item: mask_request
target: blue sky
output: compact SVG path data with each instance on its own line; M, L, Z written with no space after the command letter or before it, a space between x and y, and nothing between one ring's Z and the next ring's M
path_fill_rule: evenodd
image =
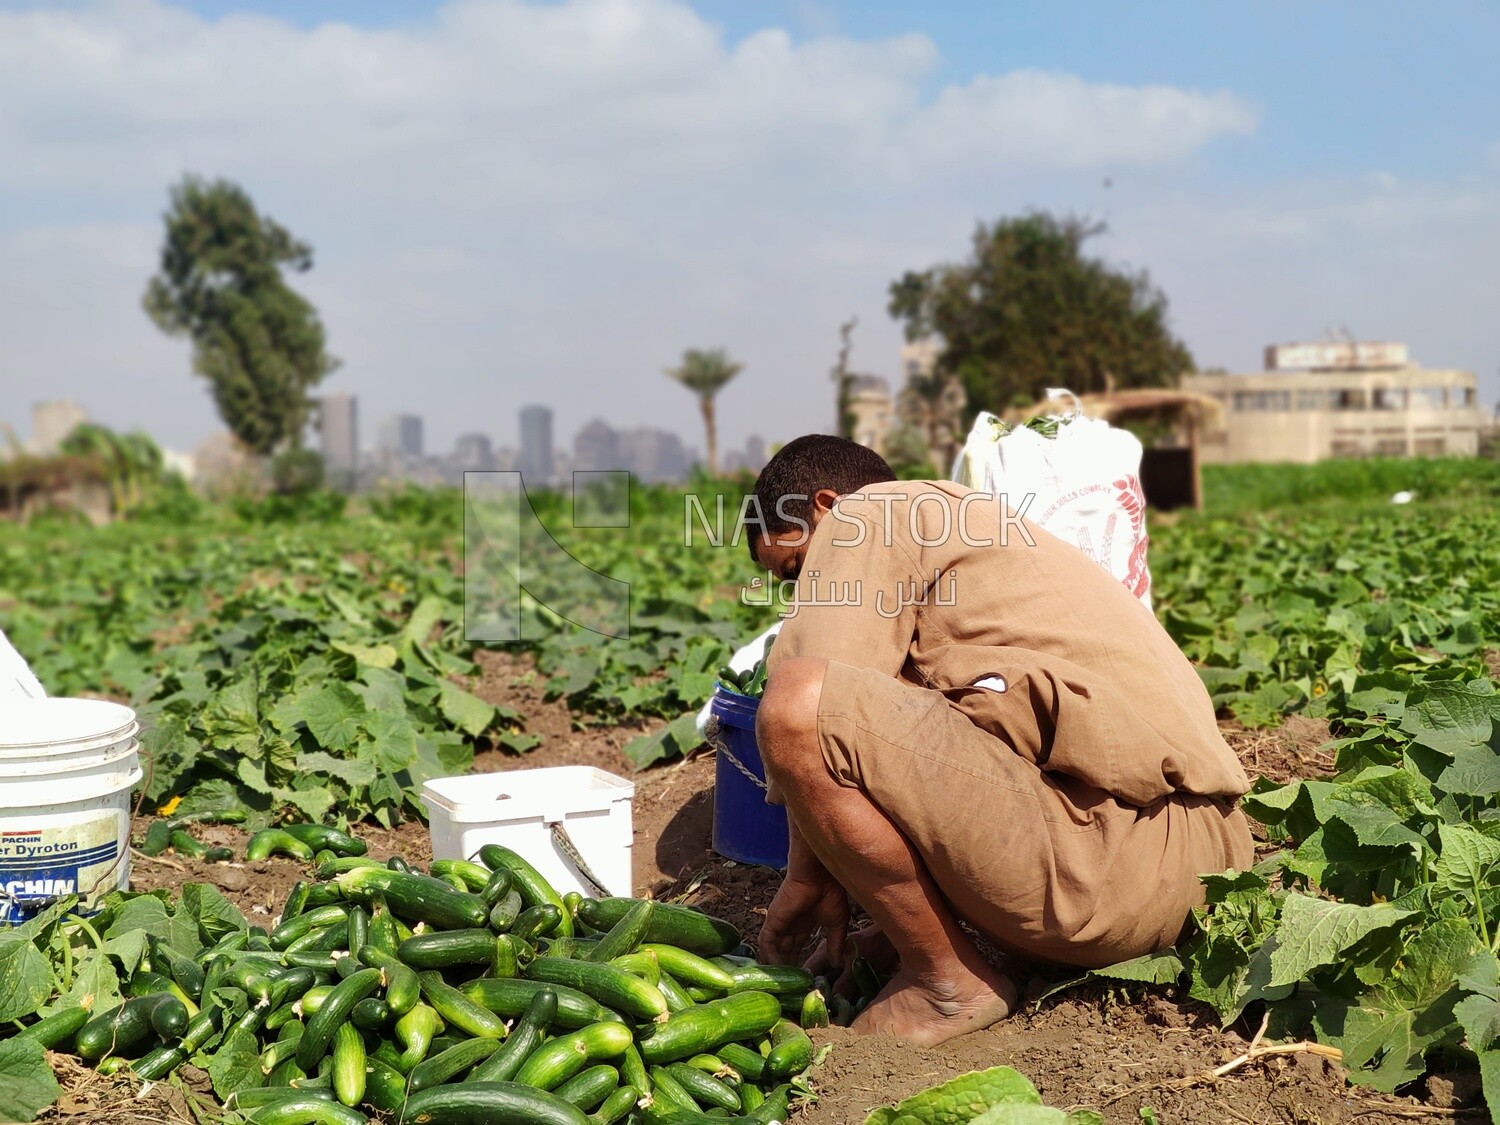
M1196 0L1136 0L1130 3L1071 0L1018 4L971 0L920 5L901 0L704 0L690 5L736 40L767 27L784 27L802 39L837 33L871 40L919 31L937 43L943 61L930 77L931 87L980 74L1026 67L1079 73L1097 81L1126 84L1159 83L1241 92L1264 111L1264 126L1254 142L1238 146L1214 162L1217 174L1255 179L1297 172L1319 175L1380 170L1429 176L1476 172L1500 115L1500 69L1493 60L1500 35L1500 5L1485 2L1415 4L1408 0L1206 3ZM421 26L443 5L427 0L265 0L194 0L184 6L209 18L253 10L308 28L330 20L371 27Z
M217 425L182 343L163 339L139 312L139 293L152 268L167 185L185 170L232 177L317 250L317 268L298 282L319 306L343 367L328 384L360 395L367 439L384 413L422 412L435 447L475 427L513 443L516 407L534 399L556 405L560 445L595 414L620 425L665 424L697 440L696 409L659 371L687 346L725 345L748 366L723 399L728 444L757 431L773 441L828 424L823 387L842 319L857 313L856 366L894 376L899 332L884 314L884 285L901 271L962 255L972 223L1036 206L1108 219L1094 252L1151 273L1170 299L1174 325L1203 366L1254 369L1263 345L1347 328L1363 338L1407 340L1424 365L1478 370L1484 401L1498 396L1500 261L1500 5L1475 3L896 3L891 0L610 0L405 2L396 0L77 0L46 5L0 0L0 419L25 434L30 400L72 396L109 424L146 426L171 446L188 449Z

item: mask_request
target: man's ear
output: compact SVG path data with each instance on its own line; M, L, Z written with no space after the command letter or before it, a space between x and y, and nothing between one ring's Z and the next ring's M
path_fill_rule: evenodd
M812 505L819 515L824 515L832 508L839 498L839 494L836 490L825 488L815 491L812 497Z

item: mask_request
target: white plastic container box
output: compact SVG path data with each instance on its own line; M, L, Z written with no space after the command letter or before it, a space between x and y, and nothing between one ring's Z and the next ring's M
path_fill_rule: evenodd
M100 700L61 698L8 700L0 708L0 925L21 922L62 897L77 894L81 910L91 910L101 895L128 885L131 790L141 780L135 715L130 708Z
M474 859L482 846L493 843L511 848L530 862L561 894L576 891L591 897L597 893L554 839L553 825L561 825L579 854L611 896L633 895L632 859L633 841L632 806L634 783L591 766L569 766L518 770L432 779L423 786L421 799L428 811L434 858Z

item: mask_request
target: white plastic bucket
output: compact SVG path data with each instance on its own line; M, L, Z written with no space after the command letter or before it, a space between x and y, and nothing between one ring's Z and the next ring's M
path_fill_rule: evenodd
M19 923L67 894L79 896L81 910L92 910L100 896L128 884L132 788L142 779L137 742L138 725L130 708L98 699L45 698L8 702L0 708L0 923Z
M530 769L432 779L423 786L421 798L428 811L434 858L473 859L484 844L497 844L511 848L530 862L561 893L576 891L592 897L596 893L554 838L552 825L560 824L585 864L613 896L630 896L633 892L632 865L633 835L631 805L634 783L593 767L571 766Z

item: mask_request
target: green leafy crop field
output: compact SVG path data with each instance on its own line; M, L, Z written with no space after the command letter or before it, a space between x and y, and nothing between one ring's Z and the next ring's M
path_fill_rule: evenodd
M1199 670L1223 716L1272 729L1294 714L1328 722L1336 776L1258 782L1245 807L1266 828L1267 848L1256 870L1206 878L1209 904L1180 948L1092 974L1111 981L1181 985L1229 1022L1250 1013L1271 1038L1311 1036L1338 1050L1356 1083L1396 1091L1435 1067L1480 1069L1491 1104L1500 1105L1500 704L1494 681L1500 637L1500 477L1496 464L1440 461L1208 470L1208 511L1153 519L1151 557L1157 615ZM478 745L524 754L537 743L524 713L473 694L480 645L464 639L464 510L458 493L412 491L345 508L335 497L299 508L275 501L218 507L187 502L100 530L48 522L0 529L0 622L54 694L107 694L139 709L154 762L147 800L182 812L239 805L254 829L283 818L392 824L421 815L414 796L428 777L465 771ZM731 649L770 622L769 610L741 605L738 591L755 574L743 544L711 545L678 490L634 489L628 528L575 527L565 498L538 498L537 513L564 549L587 568L630 583L631 632L617 638L559 625L552 596L521 599L521 647L578 726L645 725L626 752L643 767L693 748L692 712L706 700ZM720 496L731 524L742 492L723 484L698 500L711 515Z

